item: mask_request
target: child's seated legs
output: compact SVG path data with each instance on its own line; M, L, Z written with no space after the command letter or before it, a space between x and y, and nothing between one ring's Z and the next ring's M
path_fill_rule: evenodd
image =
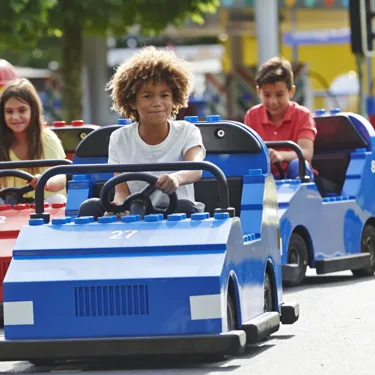
M288 179L296 179L300 177L299 168L299 159L294 159L289 163L288 168L286 174ZM306 175L308 175L309 176L311 181L314 181L314 175L310 164L306 161L305 160L306 170Z
M92 198L85 200L80 206L78 215L79 217L86 216L93 216L96 221L97 219L105 214L105 209L101 203L100 199L98 198Z
M176 207L175 213L185 213L187 216L189 218L191 214L196 213L200 212L199 211L198 207L192 201L185 199L180 199L182 200L178 200L177 205L177 209Z
M105 209L101 203L100 198L91 198L86 200L81 204L78 215L79 217L84 216L93 216L95 220L104 215L105 213ZM191 201L186 199L182 199L177 201L177 207L174 213L185 213L189 218L192 213L198 213L199 211L198 207Z
M52 204L55 203L66 203L67 199L65 195L58 193L57 193L48 197L43 201L46 203Z

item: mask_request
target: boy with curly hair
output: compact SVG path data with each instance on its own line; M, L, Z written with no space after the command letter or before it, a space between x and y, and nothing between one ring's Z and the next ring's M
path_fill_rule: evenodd
M180 108L187 107L191 82L191 78L186 61L177 57L172 50L158 50L152 46L144 48L137 54L120 66L107 86L113 100L113 109L124 117L136 120L132 124L118 129L111 134L109 145L109 153L108 164L118 164L160 163L182 161L202 161L205 157L205 150L200 131L194 124L184 121L178 121L174 119ZM168 198L164 193L169 194L177 192L178 202L176 212L185 212L189 217L192 213L204 211L204 204L195 201L193 183L201 179L202 171L179 171L172 173L157 173L158 179L156 183L157 191L151 195L151 200L154 207L163 208L168 207ZM113 204L122 204L130 194L141 191L146 184L140 181L130 181L116 186ZM98 199L92 198L81 205L79 216L88 216L92 215L96 218L104 214L104 210ZM92 209L94 200L96 208Z
M308 108L300 105L292 100L295 90L292 67L288 60L278 57L273 57L264 63L260 68L256 76L256 81L258 93L261 99L262 103L251 108L247 112L245 116L244 123L256 131L264 141L282 141L289 140L295 142L302 148L306 161L306 172L313 181L314 178L313 171L310 165L313 155L313 147L317 132L314 120ZM272 173L276 175L279 173L274 163L280 163L288 178L297 178L299 174L299 165L296 152L288 150L275 150L270 148L269 153Z

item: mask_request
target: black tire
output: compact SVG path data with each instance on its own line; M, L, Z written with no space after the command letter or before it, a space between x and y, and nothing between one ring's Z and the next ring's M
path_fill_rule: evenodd
M266 272L264 276L264 310L263 308L264 313L269 312L275 311L274 307L273 292L272 284L271 283L271 279L268 273ZM269 337L267 337L259 341L267 341Z
M227 306L227 317L228 331L236 330L237 329L236 316L234 305L233 297L231 296L229 292L228 291ZM221 362L229 359L231 355L223 354L211 354L205 358L212 362Z
M234 304L232 297L228 292L227 311L227 317L228 331L235 330L237 325L236 322L236 318Z
M357 277L366 277L373 276L375 271L375 228L371 225L366 225L363 231L361 239L361 253L370 253L371 265L365 269L352 270L353 275Z
M272 291L272 287L270 278L267 272L266 271L264 278L264 312L270 312L274 311L273 295Z
M1 303L0 306L0 328L4 328L4 314L3 303Z
M296 286L302 283L304 279L308 263L308 250L305 241L301 235L297 233L292 233L289 243L288 248L288 264L297 264L298 268L298 272L296 272L295 278L283 282L285 286Z

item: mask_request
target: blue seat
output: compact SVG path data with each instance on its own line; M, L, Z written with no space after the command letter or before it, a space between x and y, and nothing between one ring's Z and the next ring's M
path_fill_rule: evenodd
M247 127L238 123L222 121L215 123L196 123L200 129L207 154L206 159L221 168L227 177L230 197L230 205L236 209L236 215L240 214L243 180L243 176L248 174L249 169L262 169L263 173L267 173L269 169L267 161L267 155L265 146L258 136ZM89 134L77 147L73 163L80 164L108 163L108 147L111 133L122 126L113 125L101 128ZM206 206L206 211L212 213L217 206L218 198L216 191L216 181L209 173L204 172L202 180L195 184L196 200L203 202ZM93 197L99 197L101 188L111 175L98 174L93 176L96 183L93 189Z

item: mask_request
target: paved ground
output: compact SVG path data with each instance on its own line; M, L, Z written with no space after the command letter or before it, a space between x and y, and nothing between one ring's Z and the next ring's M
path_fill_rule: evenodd
M240 357L223 362L211 363L192 361L185 363L168 360L154 362L90 363L69 363L51 368L40 368L24 362L12 362L0 363L0 372L13 373L29 373L62 372L66 374L80 372L87 374L108 374L112 375L127 374L147 375L154 374L178 374L217 375L221 374L250 375L266 374L271 375L354 375L373 375L375 371L375 357L374 353L375 339L375 278L354 279L349 271L331 276L314 276L314 272L310 272L310 276L302 287L285 290L286 299L296 299L300 302L301 316L300 321L290 326L284 326L270 339L260 345L251 347Z

